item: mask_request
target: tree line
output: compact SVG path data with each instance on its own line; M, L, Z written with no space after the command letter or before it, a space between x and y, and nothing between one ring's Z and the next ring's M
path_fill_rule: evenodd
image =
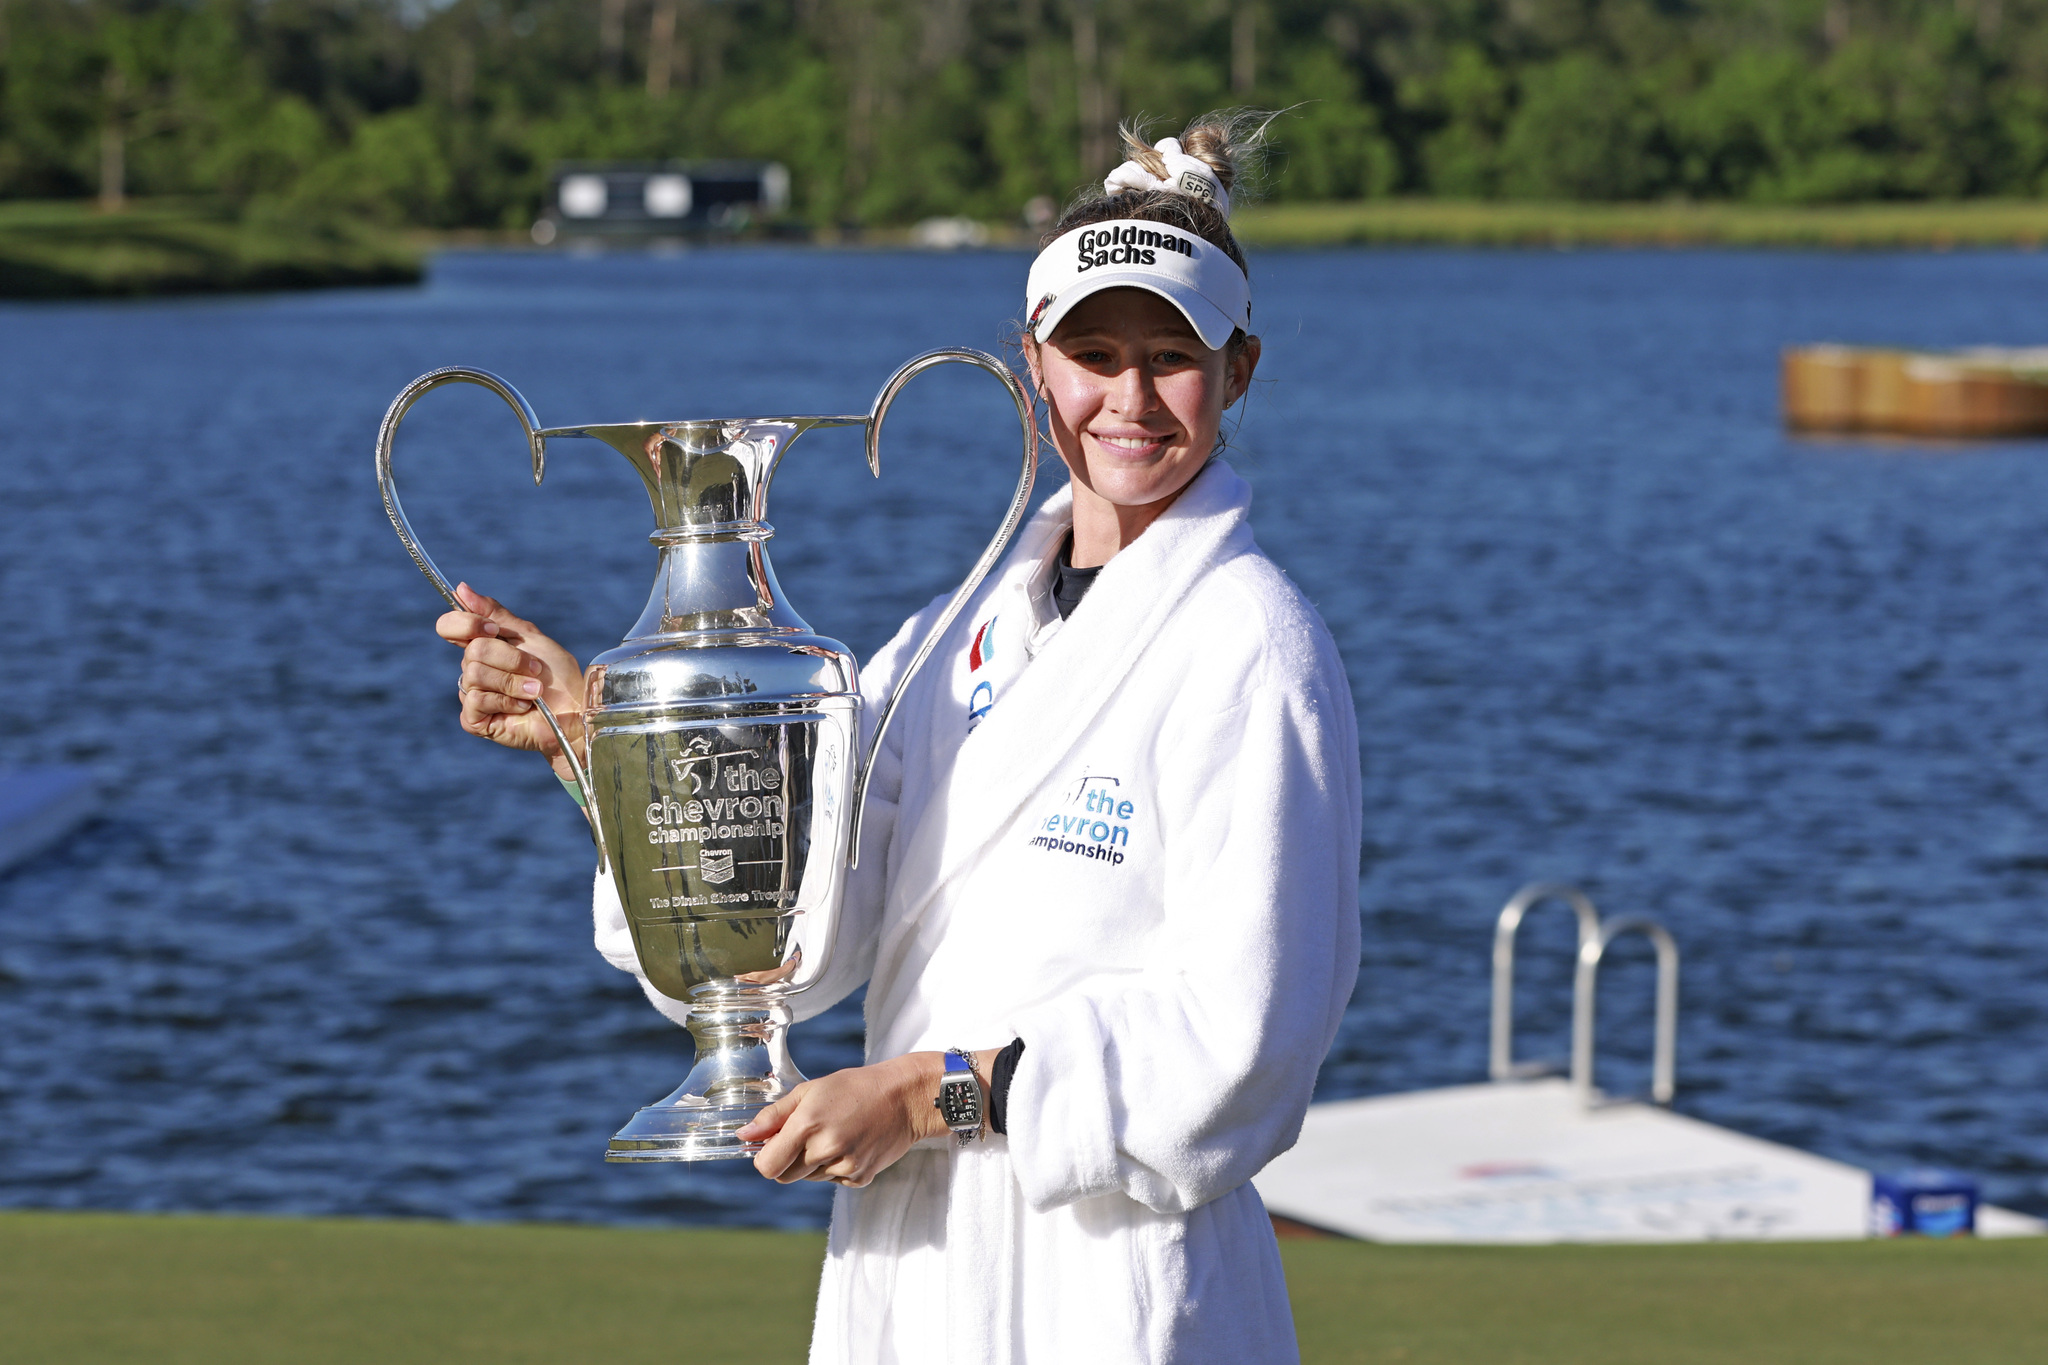
M440 227L525 225L540 208L551 164L568 158L760 157L790 167L794 213L814 223L891 223L942 213L1011 219L1035 195L1064 196L1114 165L1118 119L1146 113L1171 122L1225 104L1282 108L1266 192L1280 201L1415 195L1584 201L1676 197L1792 202L2039 195L2048 190L2048 0L1039 0L0 0L0 197L204 195L240 204Z

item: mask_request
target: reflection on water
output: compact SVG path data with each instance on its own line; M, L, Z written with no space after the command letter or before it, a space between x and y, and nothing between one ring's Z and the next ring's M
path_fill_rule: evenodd
M1776 348L1827 337L1931 346L2038 341L2048 264L2034 255L1863 256L1408 252L1268 255L1256 264L1267 359L1235 459L1256 485L1260 539L1321 606L1347 656L1361 713L1368 800L1362 988L1322 1084L1325 1098L1474 1079L1482 1073L1490 916L1525 877L1580 879L1608 911L1659 914L1686 951L1679 1108L1871 1165L1938 1157L1983 1175L1993 1198L2048 1212L2048 929L2037 910L2048 890L2048 658L2035 644L2048 576L2048 446L1930 449L1790 442L1774 426ZM625 1220L818 1221L822 1194L765 1186L742 1168L610 1168L598 1159L613 1127L682 1078L688 1043L587 947L588 833L543 768L456 733L453 652L429 634L438 603L383 522L369 468L381 408L409 377L444 362L485 366L520 384L547 424L860 408L896 362L930 345L999 345L1023 258L735 250L660 258L446 257L425 290L246 300L3 308L0 600L10 711L0 763L85 761L106 776L107 816L67 846L0 881L0 1204ZM847 433L809 435L776 480L777 570L799 611L864 654L967 565L1003 506L1014 417L986 376L934 373L899 403L876 485ZM564 443L535 492L510 417L489 394L447 391L414 411L399 446L409 512L441 565L561 632L586 658L625 633L654 573L645 498L626 463L594 443ZM1647 1083L1649 955L1632 944L1602 992L1606 1078ZM1525 935L1524 1038L1562 1053L1569 916L1535 917ZM858 1057L858 1009L795 1030L800 1062L815 1072Z

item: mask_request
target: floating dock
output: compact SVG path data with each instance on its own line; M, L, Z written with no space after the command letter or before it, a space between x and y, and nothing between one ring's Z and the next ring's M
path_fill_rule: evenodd
M1823 433L1864 432L1939 438L1985 438L2048 434L2048 348L1975 348L1954 352L1921 352L1821 344L1785 350L1781 370L1784 419L1796 431Z
M1848 1240L1869 1236L1872 1176L1864 1170L1677 1114L1664 1107L1674 1090L1678 952L1660 926L1640 919L1602 921L1588 899L1570 887L1526 887L1503 910L1496 933L1491 1082L1311 1106L1298 1144L1260 1173L1254 1183L1280 1227L1391 1243L1506 1244ZM1511 1058L1514 935L1525 913L1545 901L1563 901L1579 915L1580 945L1575 985L1572 1075L1540 1077ZM1598 968L1612 939L1635 931L1651 937L1660 951L1654 1094L1665 1103L1611 1100L1593 1085L1593 1030ZM1980 1203L1975 1231L1985 1237L2048 1235L2048 1222Z
M1671 1243L1728 1240L1814 1241L1860 1239L1868 1235L1872 1175L1864 1170L1678 1115L1653 1104L1598 1102L1589 1109L1566 1078L1488 1083L1313 1106L1297 1146L1271 1164L1254 1182L1273 1215L1309 1229L1388 1243L1541 1244L1571 1242ZM2048 1234L2042 1220L1980 1204L1976 1233L1989 1237Z
M96 812L99 802L95 786L87 770L71 767L0 769L0 874L27 860L64 837Z

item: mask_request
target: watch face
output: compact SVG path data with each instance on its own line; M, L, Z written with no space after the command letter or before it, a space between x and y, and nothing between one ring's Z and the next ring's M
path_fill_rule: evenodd
M941 1082L937 1105L948 1128L980 1127L981 1119L981 1097L979 1087L971 1075L946 1076Z

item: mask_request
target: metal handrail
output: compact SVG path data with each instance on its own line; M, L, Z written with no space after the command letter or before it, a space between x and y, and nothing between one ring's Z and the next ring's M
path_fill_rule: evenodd
M1572 1083L1583 1104L1594 1104L1594 1045L1597 977L1607 949L1617 937L1639 932L1651 940L1656 950L1657 974L1652 1084L1652 1098L1657 1104L1669 1105L1675 1094L1675 1061L1679 956L1673 937L1656 921L1642 917L1628 917L1601 926L1591 940L1581 939L1574 985Z
M1493 979L1489 1077L1496 1082L1521 1079L1543 1073L1542 1063L1513 1061L1513 1001L1516 935L1528 912L1547 901L1560 901L1573 910L1579 929L1574 982L1570 1082L1582 1102L1590 1106L1599 1098L1594 1085L1597 979L1608 948L1616 938L1638 932L1651 940L1658 956L1651 1098L1668 1106L1675 1094L1675 1065L1679 956L1674 938L1658 922L1644 917L1629 917L1604 923L1590 898L1574 886L1534 882L1518 890L1498 915L1493 952Z
M1513 1062L1513 998L1516 934L1528 911L1547 901L1558 900L1572 908L1578 920L1580 953L1600 936L1600 917L1591 900L1579 889L1564 884L1532 883L1518 890L1498 915L1493 952L1493 980L1489 1075L1494 1082L1518 1079L1541 1073L1543 1064ZM1573 1044L1573 1080L1579 1080L1579 1041L1575 1025Z

